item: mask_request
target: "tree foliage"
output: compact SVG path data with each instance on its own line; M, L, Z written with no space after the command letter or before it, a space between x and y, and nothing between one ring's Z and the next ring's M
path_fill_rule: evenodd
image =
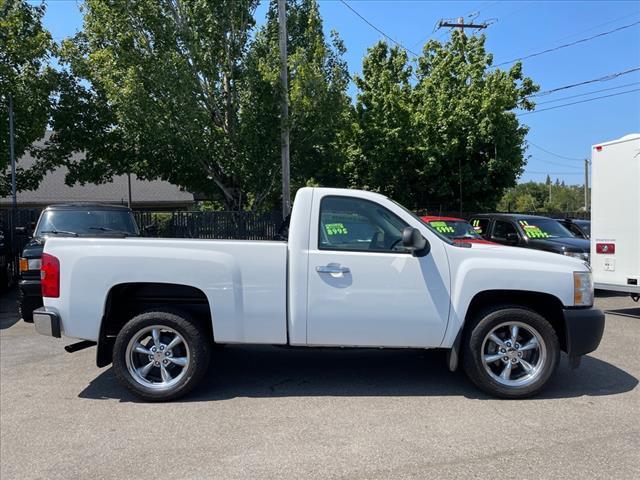
M355 82L360 90L357 102L354 185L359 183L393 196L412 207L439 204L470 210L494 207L504 188L513 186L525 163L524 153L527 128L519 123L513 112L514 108L531 109L534 105L526 98L538 89L531 79L523 76L519 62L508 71L491 68L492 55L485 51L484 36L470 37L454 31L450 40L443 44L433 40L426 44L413 77L406 55L396 48L389 49L383 41L369 50L363 65L363 77Z
M84 0L84 29L59 47L60 70L56 72L46 65L54 44L40 23L43 9L15 0L2 0L3 15L2 93L13 87L17 99L27 91L30 95L16 124L21 129L18 156L43 135L48 121L54 132L40 156L36 173L62 165L68 167L67 183L102 183L128 171L144 179L163 179L211 199L211 205L229 209L268 209L280 203L280 97L277 1L271 0L264 23L256 29L254 13L259 0ZM446 43L430 41L417 59L409 59L405 51L380 42L369 49L363 61L362 74L353 78L357 92L353 104L346 93L350 78L344 58L345 47L335 31L326 38L316 0L287 0L287 10L292 192L304 185L349 186L379 191L413 208L437 205L468 210L494 209L505 188L513 187L526 161L524 156L526 127L520 124L513 110L534 108L528 97L539 88L523 74L519 62L507 71L492 68L492 55L486 52L483 37L468 37L456 31ZM6 136L0 140L3 149L0 167L6 166ZM72 160L75 152L84 152L83 160ZM54 87L53 112L49 117Z
M336 32L332 32L330 40L326 39L322 29L322 20L315 0L289 0L287 4L288 58L289 86L291 181L292 191L307 184L322 185L341 185L346 183L342 171L345 156L344 133L348 125L349 101L346 93L349 77L346 62L342 59L345 49ZM247 56L247 73L242 107L244 136L251 149L250 157L267 159L275 179L275 187L270 190L271 197L279 197L280 171L279 61L277 2L272 0L265 23L258 31Z
M69 164L71 180L88 181L108 180L115 174L130 171L145 179L163 179L197 192L216 192L229 208L242 208L246 201L243 168L246 163L246 154L238 134L239 93L237 86L243 74L242 59L245 53L257 0L230 0L218 1L140 0L108 2L97 0L87 0L82 6L84 17L84 30L63 45L62 58L69 70L60 99L60 108L54 118L54 134L49 160L54 163L67 162L73 150L84 150L87 159L77 164Z
M544 183L530 182L523 183L507 190L498 203L499 211L534 212L552 214L576 212L584 210L584 187L580 185L567 185L557 179L553 183L549 177Z
M0 119L0 197L8 195L11 189L10 170L8 108L9 94L13 100L14 132L14 145L16 162L28 151L33 151L33 143L43 138L50 117L52 101L52 94L56 87L57 75L49 63L53 55L54 44L49 33L42 27L42 19L45 9L42 5L38 6L30 5L21 0L0 0L0 101L2 108ZM26 169L18 164L17 173L17 186L19 190L36 187L44 172L37 167Z
M278 195L280 185L277 22L276 3L272 2L266 23L251 40L256 0L193 1L163 0L136 0L125 2L85 1L84 6L84 30L62 46L62 58L68 66L53 124L55 133L47 157L51 165L66 163L70 170L69 181L98 182L129 171L147 179L159 178L204 194L231 209L258 208ZM342 111L348 104L346 95L347 71L340 57L344 50L337 36L331 45L325 41L317 5L312 1L289 1L288 13L291 83L292 170L295 187L310 178L334 173L339 150L334 146ZM72 151L84 150L87 159L71 164Z

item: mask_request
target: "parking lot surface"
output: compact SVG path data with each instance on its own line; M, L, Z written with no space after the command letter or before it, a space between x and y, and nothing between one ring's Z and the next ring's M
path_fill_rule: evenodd
M68 355L62 346L73 341L42 337L17 317L13 296L0 297L0 479L137 478L347 478L351 479L402 478L640 478L640 306L626 297L599 297L596 304L608 312L604 338L598 351L584 358L580 368L572 372L565 357L549 388L535 399L508 401L491 399L474 388L461 372L450 374L441 351L392 350L290 349L278 347L230 346L215 352L208 378L192 395L175 403L153 404L140 402L117 384L112 368L97 369L94 348Z

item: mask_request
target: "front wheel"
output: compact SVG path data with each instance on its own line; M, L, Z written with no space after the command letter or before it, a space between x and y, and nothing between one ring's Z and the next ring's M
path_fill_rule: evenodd
M116 338L113 353L113 363L116 376L121 383L139 397L152 401L164 401L176 399L188 393L198 384L206 372L210 358L209 344L206 333L199 325L181 314L160 311L143 313L135 317L124 326Z
M483 313L475 320L464 340L463 365L465 372L478 387L492 395L504 398L522 398L535 395L542 389L554 372L559 361L560 353L558 338L552 325L539 314L525 308L515 307L499 307Z

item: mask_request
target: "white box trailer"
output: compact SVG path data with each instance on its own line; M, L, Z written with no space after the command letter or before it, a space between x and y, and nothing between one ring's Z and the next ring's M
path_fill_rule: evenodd
M627 292L635 296L640 295L640 134L630 134L619 139L594 145L592 151L591 250L591 263L595 288L605 290Z

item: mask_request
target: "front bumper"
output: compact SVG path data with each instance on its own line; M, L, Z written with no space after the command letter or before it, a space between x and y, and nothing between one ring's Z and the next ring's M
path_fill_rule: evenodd
M575 308L563 310L566 338L566 352L571 357L578 357L596 350L600 343L604 332L605 316L601 310L592 308Z
M56 337L57 338L61 338L61 323L59 315L55 312L46 309L46 307L42 307L33 311L33 316L36 332L43 335Z

